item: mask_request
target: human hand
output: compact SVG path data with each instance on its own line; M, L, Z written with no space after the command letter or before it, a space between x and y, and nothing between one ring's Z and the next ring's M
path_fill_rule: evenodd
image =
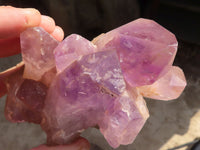
M58 26L56 26L54 20L50 17L39 14L41 13L37 10L32 8L17 8L9 6L0 6L0 19L1 17L0 26L0 58L10 56L15 54L20 53L20 41L19 36L21 32L30 27L39 26L43 28L49 33L56 39L60 42L64 37L64 33L62 29Z

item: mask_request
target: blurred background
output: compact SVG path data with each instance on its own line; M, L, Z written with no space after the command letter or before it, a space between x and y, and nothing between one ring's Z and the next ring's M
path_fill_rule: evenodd
M0 5L9 5L17 7L33 7L39 10L42 14L50 16L55 19L56 24L63 28L66 36L72 33L77 33L91 40L96 36L102 33L110 30L141 17L155 20L157 22L175 34L179 42L179 49L174 64L180 66L185 73L188 84L185 90L178 100L165 102L147 99L147 103L150 113L150 117L142 130L136 139L133 144L119 147L117 150L171 150L183 144L194 141L195 139L200 137L200 0L0 0ZM42 131L39 126L32 124L25 123L19 124L12 124L5 119L4 114L5 97L0 100L0 149L11 150L28 150L45 142L45 135ZM88 139L92 145L91 150L112 150L98 130L94 129L87 129L82 135ZM7 58L0 59L0 72L12 66L21 61L21 55L17 55ZM191 149L196 150L199 148L191 148L192 144L178 149L181 150Z

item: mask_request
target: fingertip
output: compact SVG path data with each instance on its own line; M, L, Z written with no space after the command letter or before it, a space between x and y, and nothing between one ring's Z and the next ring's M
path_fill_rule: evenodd
M17 8L9 6L1 6L0 9L0 19L1 17L0 26L0 38L6 38L19 36L19 34L27 28L37 26L40 24L41 20L41 15L39 11L33 8Z
M63 40L64 36L64 32L62 28L58 26L56 26L54 30L51 34L56 40L61 41Z
M41 21L39 26L46 30L48 33L52 33L55 29L56 25L55 27L55 23L54 19L48 16L42 15L41 17Z
M21 11L24 16L25 28L37 26L41 23L41 15L39 11L37 9L33 8L22 8Z

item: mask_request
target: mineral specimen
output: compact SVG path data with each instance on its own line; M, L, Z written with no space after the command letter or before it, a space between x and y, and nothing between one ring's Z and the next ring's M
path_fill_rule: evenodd
M7 79L5 80L0 80L0 86L7 86L8 95L5 112L7 119L13 122L19 122L26 121L40 124L47 135L47 142L49 145L62 144L66 144L70 142L75 138L85 129L89 127L98 127L105 138L112 147L116 148L121 144L126 145L132 143L142 128L149 115L143 96L156 99L169 100L177 98L182 92L187 83L181 69L172 65L177 49L177 41L174 35L153 21L145 19L139 19L97 37L91 42L80 36L73 33L60 43L39 27L28 29L21 34L22 57L25 65L25 69L21 68L10 73L6 78L4 73L0 75L0 79ZM0 92L2 96L5 91Z

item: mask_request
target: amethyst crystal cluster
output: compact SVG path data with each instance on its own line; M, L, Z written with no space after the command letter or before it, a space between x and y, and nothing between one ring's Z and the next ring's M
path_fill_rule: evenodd
M166 100L176 99L182 92L186 84L186 82L183 71L178 67L172 66L177 50L177 40L173 34L155 22L147 19L139 19L97 37L91 42L81 36L74 34L67 37L60 43L39 27L31 28L25 31L21 35L21 46L24 65L23 64L12 72L6 80L8 94L5 111L6 118L13 122L21 122L26 121L40 124L47 135L47 143L51 145L58 144L66 144L78 136L85 129L89 127L98 127L105 138L112 147L116 148L121 144L125 145L132 143L142 128L149 115L143 96L155 99Z

